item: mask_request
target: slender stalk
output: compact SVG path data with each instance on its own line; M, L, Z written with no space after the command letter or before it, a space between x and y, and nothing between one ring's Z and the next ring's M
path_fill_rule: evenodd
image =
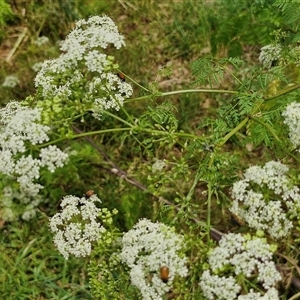
M131 115L129 115L127 111L122 104L121 106L120 104L121 109L129 120L133 123L134 123Z
M49 145L55 144L62 141L70 139L68 140L71 140L76 139L82 137L90 136L100 134L113 132L128 131L132 130L132 127L128 127L130 128L117 128L101 130L88 132L78 134L74 135L66 136L60 138L37 146L40 148L45 147Z
M196 175L194 179L194 181L190 189L186 198L188 199L186 200L190 200L192 197L194 193L195 188L201 177L201 169L200 167L197 171Z
M191 93L213 93L232 94L239 94L239 92L238 91L224 90L204 89L190 89L186 90L180 90L168 92L161 93L161 92L156 93L140 97L132 99L125 100L124 103L129 103L137 101L145 100L158 97L174 95L178 94Z
M133 79L126 74L123 75L127 78L133 83L137 86L144 90L145 90L145 91L150 93L151 91L146 88L145 87L141 85ZM116 71L123 72L119 70L118 70Z
M127 125L131 127L135 126L132 124L131 124L125 120L112 113L108 111L103 111L104 114L114 118L118 120L126 125Z
M230 74L239 84L243 84L242 83L229 69L225 67L222 68L225 70L226 70L226 72Z
M290 298L287 300L292 300L299 299L300 297L300 292L294 295Z
M212 188L211 181L209 181L208 184L208 189L207 206L207 228L210 229L211 227L211 204L212 192ZM209 232L208 230L207 235L208 240L210 240L210 230Z
M7 56L5 60L7 62L9 62L14 54L17 50L21 43L24 39L25 38L28 31L28 28L27 27L23 27L22 32L19 36L13 47Z
M233 129L224 137L220 139L220 140L216 145L217 147L221 147L223 145L234 135L242 128L246 125L250 118L249 116L247 117L239 124Z
M262 121L258 118L254 117L250 117L251 119L265 127L273 136L279 143L279 145L287 155L291 156L293 159L299 163L300 163L300 159L292 153L289 151L283 146L281 146L282 144L281 140L280 139L277 135L276 133L270 125Z
M251 119L265 127L273 136L280 144L281 142L281 141L279 137L278 137L276 133L270 125L262 121L258 118L253 116L250 116Z
M273 96L268 98L264 99L264 101L269 101L275 99L292 91L300 88L300 84L296 84L296 85L289 87L280 91Z
M181 132L175 132L169 133L171 132L165 131L155 130L142 128L140 131L138 127L137 127L133 129L136 129L138 131L145 132L157 135L164 135L164 136L168 135L178 137L184 137L194 139L194 140L199 139L203 139L203 137L200 137L192 134Z

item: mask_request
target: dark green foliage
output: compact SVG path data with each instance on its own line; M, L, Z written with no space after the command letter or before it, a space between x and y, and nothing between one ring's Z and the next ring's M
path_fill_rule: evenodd
M285 1L280 0L276 0L273 6L277 6L282 12L284 21L287 24L291 25L292 27L291 29L294 31L298 31L299 27L300 13L300 4L298 0L287 0L289 1L283 0Z
M212 87L218 85L220 85L224 78L224 73L232 66L235 70L239 67L242 61L236 58L228 58L216 59L212 57L204 57L197 60L191 64L191 67L193 74L196 78L194 84L200 85L204 85L208 84Z
M159 128L171 132L176 130L178 125L178 121L174 115L174 113L173 113L176 109L173 105L167 102L166 102L161 105L157 106L153 108L149 106L147 111L146 116L154 122L152 126L154 127L152 128Z
M13 14L11 9L8 3L7 4L5 0L0 0L0 24L1 28L5 25L7 20L12 17Z
M277 6L282 12L283 19L283 23L282 30L286 32L287 33L287 37L284 44L295 43L299 42L300 38L300 26L299 28L300 20L300 4L298 0L285 1L281 1L277 0L276 2L275 0L274 6Z
M175 142L171 134L176 131L178 127L178 121L173 112L177 109L173 105L165 101L163 104L155 106L148 106L146 112L140 117L139 121L139 125L142 128L146 126L150 129L158 131L157 138L154 133L149 136L144 136L141 140L141 145L148 154L152 156L148 151L154 149L154 143L159 141L159 146L166 145L169 147ZM159 130L166 133L162 136L160 136Z
M119 253L119 247L120 241L115 240L113 236L109 237L109 233L106 238L107 242L100 241L96 246L91 256L91 261L88 268L89 282L94 299L108 300L131 299L138 299L138 295L137 290L130 283L128 272L120 260Z
M280 18L281 14L279 10L274 9L272 1L255 1L249 0L227 1L216 1L216 5L209 11L209 20L211 31L210 38L212 53L215 54L226 50L228 57L234 57L241 56L244 51L244 47L248 45L264 45L270 43L272 39L271 34L275 29L279 28L281 19Z
M207 38L210 34L209 30L207 9L207 4L204 4L202 0L188 0L186 1L180 1L174 5L172 13L173 19L171 23L167 24L165 29L166 33L166 38L168 38L170 42L170 47L177 49L173 55L177 57L182 57L186 58L191 57L191 53L198 51L202 48L207 47Z
M2 40L5 35L5 31L4 29L7 21L13 17L13 13L9 5L9 4L6 3L5 0L0 0L0 42L2 42Z

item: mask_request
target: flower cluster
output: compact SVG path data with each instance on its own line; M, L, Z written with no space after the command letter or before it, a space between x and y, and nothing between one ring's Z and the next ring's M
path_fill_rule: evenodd
M33 197L23 192L20 192L14 189L10 186L6 186L2 189L2 194L0 195L1 209L1 219L8 221L12 221L16 220L21 211L21 218L26 221L28 221L36 216L37 207L42 201L41 195L36 195ZM21 208L20 203L24 204ZM14 201L16 198L18 201ZM5 185L5 181L4 184Z
M265 68L271 68L273 61L274 61L278 60L281 56L282 47L278 44L269 44L271 45L267 45L261 48L261 51L259 56L259 60Z
M34 72L37 72L42 68L43 62L36 62L38 63L34 63L31 67Z
M300 143L300 103L292 102L293 103L289 104L283 112L282 115L285 119L284 118L284 123L288 126L289 130L289 137L291 142L295 147L299 147Z
M21 192L30 196L35 197L43 187L34 181L40 178L40 169L45 166L50 172L54 172L57 167L62 167L68 157L68 155L55 146L50 146L43 148L40 152L39 157L35 157L30 154L25 155L29 145L37 145L49 140L48 133L50 129L49 127L40 123L41 119L41 112L38 108L32 109L17 102L9 102L6 107L0 110L0 148L0 172L5 175L11 178L15 178L19 184Z
M158 160L160 159L156 160L154 164L152 166L152 172L155 173L161 172L167 165L165 161L163 160Z
M107 213L96 205L101 203L101 200L94 194L88 198L84 196L80 198L70 195L63 198L60 205L62 207L62 211L54 215L50 220L50 229L55 234L54 238L54 242L60 253L67 259L71 254L77 257L84 257L90 255L92 248L92 242L97 241L106 230L98 220L101 217L106 218Z
M161 299L164 294L169 291L176 275L183 277L187 276L186 258L179 255L182 250L183 244L183 237L175 233L173 229L161 223L153 223L146 219L142 219L128 232L123 237L122 244L121 259L130 269L130 275L132 284L140 290L142 296L144 300Z
M274 239L284 238L293 226L292 222L288 219L288 214L292 214L299 209L300 201L299 187L292 185L287 175L288 167L276 161L269 161L264 167L253 166L247 169L244 174L244 179L237 182L233 185L232 196L234 200L230 209L231 212L247 222L250 227L268 232Z
M77 22L75 28L61 44L60 49L64 52L56 59L45 61L35 79L35 84L41 96L46 99L56 98L60 98L63 104L67 101L81 101L74 107L83 110L79 112L93 111L95 117L100 118L102 111L112 108L118 110L123 104L124 100L132 95L132 89L131 85L122 80L112 71L116 69L117 65L113 63L113 57L103 53L103 49L106 49L111 43L117 49L125 45L123 36L119 34L117 27L109 17L105 16L101 17L97 16L93 16L87 20L81 20Z
M209 299L227 300L230 299L247 300L254 299L270 299L274 300L279 299L278 293L275 287L276 283L281 280L280 274L277 270L275 264L272 260L272 253L276 250L274 246L267 244L266 240L261 238L246 236L230 233L220 239L219 245L210 253L209 260L210 269L203 272L200 283L201 288L205 296ZM244 286L240 285L242 277L248 280L254 280L260 283L265 291L263 297L261 293L250 290L250 294L243 290ZM235 278L239 275L239 281Z
M6 75L4 82L2 84L3 87L7 87L12 88L19 84L20 82L20 81L16 76L12 75L8 75L7 77Z
M34 42L34 44L38 46L39 47L43 46L44 45L49 42L49 38L45 36L41 36L37 38Z

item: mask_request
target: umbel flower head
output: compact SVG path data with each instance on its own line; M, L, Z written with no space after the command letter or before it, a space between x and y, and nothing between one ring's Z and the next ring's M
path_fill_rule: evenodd
M187 259L180 254L183 247L183 237L175 233L173 229L166 225L161 223L153 223L146 219L142 219L128 232L123 235L121 257L122 261L130 268L131 283L141 291L142 299L149 300L156 300L161 299L164 294L169 291L172 286L173 281L176 276L186 277L188 271L185 265Z
M300 145L300 103L295 102L291 102L286 108L283 112L282 115L285 119L284 118L284 123L288 126L289 132L289 136L290 140L294 147L298 148ZM299 152L299 148L297 151Z
M244 179L233 184L232 192L233 202L230 211L248 223L249 226L258 230L262 230L269 233L272 238L277 239L282 238L288 235L293 225L289 219L288 215L295 215L300 206L300 195L298 186L293 186L287 174L289 168L277 161L270 161L263 167L257 166L253 166L247 169L244 174Z
M12 75L8 75L7 77L6 75L4 82L2 83L2 87L6 87L11 88L15 87L18 84L20 84L20 80L16 76Z
M54 215L50 220L50 229L55 234L54 239L54 243L62 255L63 255L67 260L70 254L78 257L84 257L89 255L92 250L92 243L101 238L101 236L106 230L100 222L99 220L100 216L106 217L109 212L96 206L102 201L94 194L88 198L84 196L80 198L70 195L63 198L61 204L62 211Z
M113 21L108 16L94 16L86 20L81 20L76 22L76 27L61 44L60 49L64 52L56 59L45 61L35 79L35 84L37 88L38 94L42 99L56 99L56 112L63 111L66 103L73 104L72 109L80 113L86 112L87 110L92 111L94 116L100 118L103 110L113 109L118 110L123 104L124 100L132 95L132 89L131 85L120 79L116 74L117 65L113 63L114 58L103 51L111 44L118 50L125 45L124 38L119 32Z
M280 44L270 44L261 48L261 51L259 56L259 60L265 68L271 68L273 62L278 60L281 56L282 48Z
M277 270L275 264L272 260L273 253L277 248L268 244L265 239L254 237L248 235L244 236L240 234L229 233L221 238L218 246L209 254L209 269L203 272L200 283L201 288L205 296L210 300L226 300L230 299L245 300L259 299L264 300L279 300L278 292L275 287L276 283L281 280L280 274ZM249 281L253 281L250 287L260 284L264 292L255 292L251 289L249 294L243 288Z
M15 101L6 104L6 108L0 109L0 173L10 179L17 182L19 185L21 202L28 204L28 197L36 197L43 187L38 183L36 183L40 176L40 169L44 167L53 173L56 168L63 166L67 159L68 155L55 146L48 146L41 149L40 153L33 156L28 151L30 146L41 144L49 140L48 133L51 127L41 124L41 110L37 108L33 109L27 106L26 107Z

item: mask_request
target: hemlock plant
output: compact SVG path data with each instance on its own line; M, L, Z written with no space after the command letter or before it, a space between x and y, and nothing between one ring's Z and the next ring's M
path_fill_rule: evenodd
M34 217L41 204L47 204L48 199L42 197L40 191L44 189L41 178L67 166L74 154L63 142L84 138L104 157L101 167L143 191L158 202L153 206L152 221L144 217L124 233L117 222L118 207L108 208L104 192L100 199L95 192L78 197L70 194L61 199L60 208L49 220L56 247L66 260L71 256L91 258L89 270L91 288L95 299L183 299L224 299L280 299L285 274L280 267L280 259L285 259L287 264L294 260L288 250L298 242L300 197L298 185L300 109L297 100L299 96L299 77L296 81L285 74L287 67L298 69L296 38L287 44L283 34L277 34L273 43L262 46L258 61L262 64L243 73L243 61L235 58L203 58L196 61L192 67L197 83L214 84L211 88L197 88L166 92L144 86L125 75L120 76L119 66L109 51L125 46L125 40L112 19L106 16L94 16L86 20L77 21L74 29L60 45L62 53L58 58L44 61L35 79L36 95L20 103L12 101L0 110L0 168L2 183L1 217L8 222L22 218L27 221ZM176 105L168 103L168 96L192 93L219 94L218 118L206 118L194 132L182 129L176 115ZM89 137L108 133L113 136L121 133L122 144L131 141L133 152L144 151L146 166L130 176L115 163L101 146L97 144ZM234 174L240 172L235 149L253 146L267 146L274 159L248 166L239 180ZM226 209L243 222L241 228L231 227L237 232L221 232L218 219L213 210L220 214ZM233 89L214 88L224 76L230 78ZM149 101L139 114L129 108L131 104ZM78 125L78 119L84 125L87 119L98 125L89 131ZM285 3L277 3L283 14L290 8ZM144 95L136 96L135 88L142 90ZM156 221L159 214L166 223ZM149 182L148 186L138 180ZM293 46L292 54L287 54ZM274 67L274 61L280 62Z

